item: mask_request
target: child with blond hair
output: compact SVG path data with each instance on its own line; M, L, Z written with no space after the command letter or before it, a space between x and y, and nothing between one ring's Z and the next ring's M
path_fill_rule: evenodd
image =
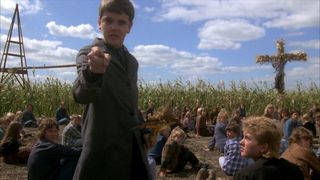
M278 154L280 143L281 138L280 133L276 127L272 120L266 117L250 117L243 122L243 133L244 137L240 142L240 148L241 156L251 158L255 161L254 164L248 166L244 168L239 170L234 176L234 180L240 180L244 179L249 180L257 179L261 180L280 179L286 180L299 179L303 180L304 178L302 173L299 168L295 165L284 159L278 158L279 154Z
M189 162L192 166L194 168L198 168L200 167L200 163L196 156L186 147L184 145L185 140L187 136L185 132L178 126L172 130L171 134L168 139L163 149L160 170L160 177L164 177L168 174L166 172L175 173L179 172L184 169L185 165Z

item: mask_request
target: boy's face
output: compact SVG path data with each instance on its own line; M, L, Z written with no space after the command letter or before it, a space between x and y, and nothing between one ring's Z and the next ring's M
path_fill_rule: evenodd
M27 110L32 111L33 110L33 106L31 105L27 105Z
M73 124L76 126L81 124L81 118L79 117L74 117L73 123L74 122Z
M312 140L307 138L301 138L299 142L297 143L301 146L309 149L312 147Z
M267 110L269 114L273 114L275 110L274 107L268 107L268 109Z
M122 47L126 34L129 33L132 25L132 22L130 21L128 16L124 13L118 14L120 13L116 13L105 11L99 19L98 24L99 24L99 28L102 33L107 44L108 44L116 48Z
M176 136L174 139L177 143L182 145L183 143L184 145L185 140L186 139L182 136Z
M297 120L299 115L297 114L299 113L293 113L291 117L293 120Z
M58 142L59 131L58 130L56 127L51 127L53 128L50 128L46 130L45 131L45 136L44 134L45 139L49 140L53 142Z
M281 112L281 116L284 117L288 117L288 116L287 112Z
M230 139L235 138L236 137L236 133L235 132L231 130L227 130L226 133L227 137Z
M262 152L264 148L262 145L259 145L257 140L253 137L251 133L245 132L244 131L244 136L242 140L240 142L240 148L241 156L246 157L253 158L251 159L257 160L262 154Z

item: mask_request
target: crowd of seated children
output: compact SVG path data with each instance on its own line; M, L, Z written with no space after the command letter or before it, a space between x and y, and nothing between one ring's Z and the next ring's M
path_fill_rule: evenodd
M264 163L270 163L270 167L284 167L285 169L293 166L282 159L286 159L294 164L299 165L306 179L311 179L318 178L319 171L312 166L313 161L303 159L304 157L309 158L318 158L316 165L320 162L320 146L317 153L312 157L312 151L308 151L308 156L304 154L298 157L296 151L301 151L306 143L301 144L292 140L292 136L298 137L295 132L303 128L299 126L299 112L294 110L290 116L286 116L287 111L285 108L280 114L281 122L283 122L283 127L279 132L280 138L284 130L285 145L278 153L282 154L280 161L275 154L270 155L269 152L273 152L275 145L268 142L263 143L270 145L267 155L258 152L259 158L254 158L252 154L246 155L240 158L239 154L245 154L244 150L240 151L240 146L244 147L248 137L244 137L240 143L240 138L235 137L236 132L235 128L231 128L237 121L241 128L243 122L239 118L240 111L234 111L234 115L228 123L228 112L222 108L218 114L214 133L212 146L209 145L210 151L214 147L225 155L219 159L220 166L227 176L235 175L235 179L242 177L247 177L248 173L244 170L240 173L237 172L252 163L247 157L255 159L255 166L249 166L248 169L254 169L261 166L264 172L259 173L249 173L251 175L265 177L269 166ZM43 133L41 139L39 134L40 141L35 146L28 165L28 176L36 178L43 177L43 173L35 172L35 167L41 167L47 174L45 176L57 178L63 177L68 179L72 178L74 169L81 150L73 147L82 147L81 134L81 116L77 115L72 115L69 124L63 129L61 145L57 144L50 135L46 138ZM171 130L170 126L164 126L160 131L155 144L147 148L148 152L148 161L153 173L155 173L154 165L161 165L160 170L160 177L164 177L168 172L173 173L180 172L189 161L195 167L199 167L199 161L195 155L187 148L183 144L187 134L179 127L175 129L176 135L170 134ZM0 151L3 157L3 161L8 164L26 163L28 159L31 149L23 149L20 141L20 135L23 134L23 127L36 127L38 122L31 119L31 125L26 120L33 116L32 105L28 104L25 111L18 116L13 113L9 113L1 120L0 129L6 121L8 128L5 132L9 134L11 124L13 129L19 129L19 136L11 135L18 138L6 138L6 134L1 143ZM180 122L189 122L188 126L196 125L196 135L201 136L199 127L202 122L201 127L206 127L206 120L200 121L201 118L205 119L206 115L201 113L204 108L198 108L200 112L196 122L192 121L192 116L189 110L185 114L190 119ZM44 166L39 164L46 162L45 157L47 153L43 151L43 147L49 147L48 152L59 147L61 152L54 152L56 157L55 162L59 159L59 163L52 163L52 166ZM315 111L311 119L308 113L302 116L304 127L316 124L320 129L320 113ZM247 126L242 128L247 130L247 134L251 134L256 142L261 141L261 136L268 131L269 125L262 123L261 128L266 132L254 134L252 130L248 127L250 123L246 118ZM265 109L264 117L272 118L271 122L279 130L274 114L274 105L268 104ZM8 152L14 152L7 149L14 149L15 153L8 156ZM303 165L299 161L303 161L312 165ZM60 124L56 122L57 128L51 125L54 129L58 129ZM265 121L265 118L259 117L261 121ZM22 122L18 128L17 122ZM10 144L8 140L16 142ZM178 135L182 131L184 135ZM312 149L305 146L304 149ZM254 145L259 147L259 145L253 143ZM256 119L251 117L248 119ZM13 128L14 124L17 127ZM306 167L309 168L307 172Z

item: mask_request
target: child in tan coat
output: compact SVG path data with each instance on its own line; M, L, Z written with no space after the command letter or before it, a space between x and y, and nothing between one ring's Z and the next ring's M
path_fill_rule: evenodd
M301 170L303 173L305 179L308 180L313 179L311 173L309 173L313 171L313 174L319 176L320 172L320 163L313 152L311 146L312 148L312 138L313 136L311 132L307 129L303 127L299 127L294 130L289 139L289 146L287 150L282 154L282 158L283 158L294 164L298 165Z

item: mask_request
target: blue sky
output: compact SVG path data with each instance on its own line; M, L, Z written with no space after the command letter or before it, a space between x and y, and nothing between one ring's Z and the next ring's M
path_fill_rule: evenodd
M240 82L246 82L249 86L255 83L266 82L272 87L274 80L274 70L270 64L260 65L255 62L255 56L260 55L275 55L277 50L275 43L278 39L285 39L285 50L288 54L303 51L308 54L308 62L302 62L293 61L286 64L285 74L286 89L295 89L298 82L307 87L313 82L320 86L320 69L319 65L320 53L320 29L319 0L196 0L133 0L136 11L133 28L127 37L125 43L131 53L135 55L140 65L139 78L145 82L152 83L171 81L179 79L186 81L196 82L200 79L215 85L224 82L227 87L231 81ZM98 8L99 0L1 0L1 56L16 2L19 4L21 22L28 66L58 65L75 63L75 56L80 48L91 43L95 37L100 36L97 24ZM61 68L59 69L52 69L29 71L29 76L31 80L41 81L49 76L72 83L76 77L76 68ZM12 58L7 60L7 67L19 66L18 59Z

